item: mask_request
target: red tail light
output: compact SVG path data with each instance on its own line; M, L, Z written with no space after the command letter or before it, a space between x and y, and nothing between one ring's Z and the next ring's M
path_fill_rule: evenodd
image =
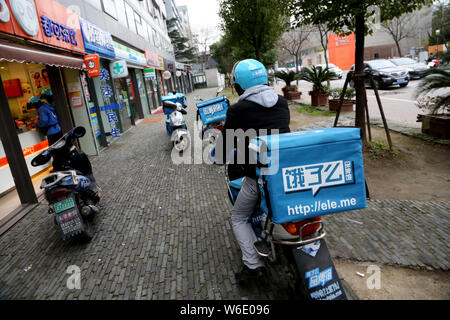
M58 188L53 190L48 193L48 199L57 199L61 198L65 196L69 193L71 192L71 190L64 188Z
M282 225L287 232L292 235L297 236L298 236L301 228L306 224L312 222L321 221L321 217L317 217L309 219L308 219L296 222L284 223ZM314 233L319 229L320 225L320 223L314 223L304 227L302 230L302 237L304 237Z

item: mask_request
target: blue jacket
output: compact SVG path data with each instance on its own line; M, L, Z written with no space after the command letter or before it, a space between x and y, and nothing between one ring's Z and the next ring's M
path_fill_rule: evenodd
M56 112L55 107L46 103L42 103L38 110L39 119L36 123L36 126L39 127L43 128L48 127L46 135L52 135L61 132L61 128L59 124L58 118Z

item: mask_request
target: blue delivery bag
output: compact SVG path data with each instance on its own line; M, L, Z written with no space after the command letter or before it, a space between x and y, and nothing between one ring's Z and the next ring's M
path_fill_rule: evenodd
M174 94L166 96L162 96L161 98L162 102L169 101L175 103L181 103L181 104L185 109L187 107L187 103L184 94L176 93L178 94ZM173 109L171 108L167 108L163 107L164 114L167 115L168 115L173 112Z
M225 95L203 101L196 104L203 124L206 125L220 121L226 119L226 115L228 107L228 100Z
M359 128L326 128L259 137L250 142L249 148L255 151L255 156L259 163L257 171L259 184L262 194L261 208L272 217L272 221L278 224L296 221L314 217L367 207L361 136Z

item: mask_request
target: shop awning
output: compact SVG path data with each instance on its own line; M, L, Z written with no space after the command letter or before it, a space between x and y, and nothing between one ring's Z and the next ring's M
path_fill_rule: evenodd
M14 43L0 41L0 60L6 60L10 62L17 62L22 63L26 62L31 63L35 63L48 65L61 67L65 67L77 69L83 69L84 62L82 58L79 58L60 54L52 53Z

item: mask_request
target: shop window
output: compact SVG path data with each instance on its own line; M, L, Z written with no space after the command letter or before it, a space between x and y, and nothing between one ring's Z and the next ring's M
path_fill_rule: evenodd
M31 161L35 155L48 147L48 142L46 137L35 127L38 120L38 110L34 107L28 104L29 99L34 96L38 96L46 89L50 89L50 82L45 65L26 63L20 63L0 61L0 73L8 100L8 104L12 115L16 130L27 166L30 175L33 176L44 170L50 166L50 162L42 166L36 167L31 166ZM0 195L13 189L15 185L11 175L6 155L0 143Z
M128 26L131 31L135 33L137 32L136 27L134 16L134 12L132 8L126 2L125 5L125 9L127 17L128 22Z
M103 5L105 13L106 13L112 17L117 20L118 19L116 7L115 0L103 0Z
M87 0L85 1L99 10L102 11L102 9L101 0Z
M143 26L141 18L135 11L134 14L134 18L136 23L136 27L138 35L145 37L145 35L143 30Z
M115 0L116 4L117 13L118 21L124 26L128 28L127 18L125 8L124 0Z

